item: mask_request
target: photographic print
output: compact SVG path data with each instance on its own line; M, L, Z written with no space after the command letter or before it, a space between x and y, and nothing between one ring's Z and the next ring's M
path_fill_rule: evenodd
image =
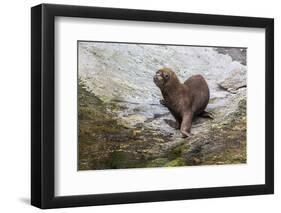
M44 209L115 204L133 203L272 194L274 193L274 19L270 18L188 13L168 11L160 11L50 4L40 4L31 8L31 205Z
M243 164L247 162L247 150L246 129L247 117L246 113L247 97L247 47L222 47L187 45L163 44L122 43L114 42L77 41L78 63L78 170L93 170L139 168L237 164Z

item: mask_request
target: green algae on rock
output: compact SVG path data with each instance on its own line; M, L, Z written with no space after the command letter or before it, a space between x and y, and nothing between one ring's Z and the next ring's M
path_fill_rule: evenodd
M104 169L132 168L139 167L145 167L147 162L154 157L155 154L158 153L157 144L161 143L168 138L143 127L130 129L119 124L116 118L114 119L112 114L109 113L108 110L117 106L110 105L103 102L92 93L86 90L86 88L82 81L79 81L79 92L78 90L79 102L78 116L79 122L79 162L78 166L79 170Z

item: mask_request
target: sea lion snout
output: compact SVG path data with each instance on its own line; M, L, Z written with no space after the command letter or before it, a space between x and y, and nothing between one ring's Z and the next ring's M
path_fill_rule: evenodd
M172 71L168 68L163 68L159 70L158 70L155 74L153 78L154 79L154 83L159 87L160 86L162 86L169 80L172 73Z
M157 86L159 86L163 84L163 80L164 80L160 72L156 72L156 73L153 78L154 82Z
M163 80L163 78L161 74L160 73L156 73L154 76L154 79L159 81Z

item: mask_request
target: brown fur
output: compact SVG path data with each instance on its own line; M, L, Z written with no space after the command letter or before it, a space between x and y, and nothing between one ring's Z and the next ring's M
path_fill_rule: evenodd
M159 101L168 108L171 113L175 118L178 124L177 125L181 132L183 137L188 137L192 133L190 133L192 122L194 116L207 113L204 111L209 101L209 89L207 83L204 78L200 75L195 75L188 78L182 85L176 75L171 69L167 68L162 68L155 73L154 80L155 84L160 88L164 100Z

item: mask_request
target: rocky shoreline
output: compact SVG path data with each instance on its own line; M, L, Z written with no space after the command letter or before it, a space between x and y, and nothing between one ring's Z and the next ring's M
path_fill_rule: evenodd
M102 43L87 42L79 44L79 150L79 170L131 168L224 164L246 163L246 98L247 86L246 81L245 50L235 50L230 54L236 54L239 59L243 58L244 65L218 48L198 48L193 47L185 48L171 46L131 45L123 45L111 44L110 48ZM160 104L161 94L152 81L153 73L161 66L173 67L182 81L192 74L202 74L206 79L210 87L211 97L207 110L214 114L214 120L198 118L194 120L192 129L193 137L182 139L179 132L172 127L173 118L165 107Z

